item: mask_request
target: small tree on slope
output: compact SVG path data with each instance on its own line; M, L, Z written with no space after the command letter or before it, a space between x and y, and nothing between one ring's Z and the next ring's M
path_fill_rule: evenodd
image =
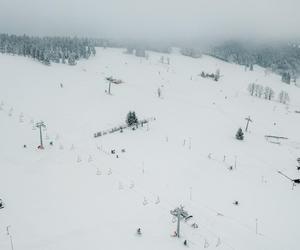
M138 123L138 120L134 111L132 113L131 111L127 114L126 121L127 125L130 126L134 125Z
M236 139L241 140L245 139L244 138L244 134L241 128L239 128L236 134Z
M289 102L290 99L288 93L284 91L281 91L279 94L278 98L280 103L281 103L285 104Z
M248 90L251 96L253 96L255 92L256 84L254 83L250 83L248 86Z

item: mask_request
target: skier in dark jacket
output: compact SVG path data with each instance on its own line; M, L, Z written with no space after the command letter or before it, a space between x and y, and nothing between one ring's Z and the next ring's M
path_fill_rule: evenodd
M0 209L4 207L4 205L1 199L0 200Z

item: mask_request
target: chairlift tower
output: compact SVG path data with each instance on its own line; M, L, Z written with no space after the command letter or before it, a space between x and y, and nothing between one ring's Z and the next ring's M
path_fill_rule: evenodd
M111 77L107 77L105 78L108 82L109 83L107 92L110 96L111 94L111 83L115 81L114 80L112 76Z
M12 225L8 225L6 228L7 234L10 238L11 250L14 250L14 248L12 236L9 230L9 229L11 226Z
M244 119L248 121L247 122L245 130L247 132L249 124L249 122L253 122L250 117L249 115L247 118Z
M43 121L36 123L36 127L39 128L40 134L40 145L41 149L43 149L43 145L42 132L42 127L46 127L46 126Z
M170 212L173 216L177 217L177 235L175 236L180 237L180 223L181 219L186 218L188 215L187 211L184 210L182 205L179 207L175 208L175 209L170 211Z

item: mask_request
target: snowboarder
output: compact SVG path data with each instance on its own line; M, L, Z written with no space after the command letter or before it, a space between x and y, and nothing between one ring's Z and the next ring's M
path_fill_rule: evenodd
M140 235L141 235L141 228L138 228L137 230L137 234Z

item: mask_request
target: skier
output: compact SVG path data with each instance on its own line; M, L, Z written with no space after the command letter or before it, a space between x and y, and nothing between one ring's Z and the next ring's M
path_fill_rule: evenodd
M138 228L137 230L137 234L140 235L141 235L141 228Z
M187 240L184 240L183 244L186 246L187 246Z
M196 228L198 228L198 224L194 223L191 225L191 227Z
M160 98L161 96L161 89L159 87L157 90L158 97Z

